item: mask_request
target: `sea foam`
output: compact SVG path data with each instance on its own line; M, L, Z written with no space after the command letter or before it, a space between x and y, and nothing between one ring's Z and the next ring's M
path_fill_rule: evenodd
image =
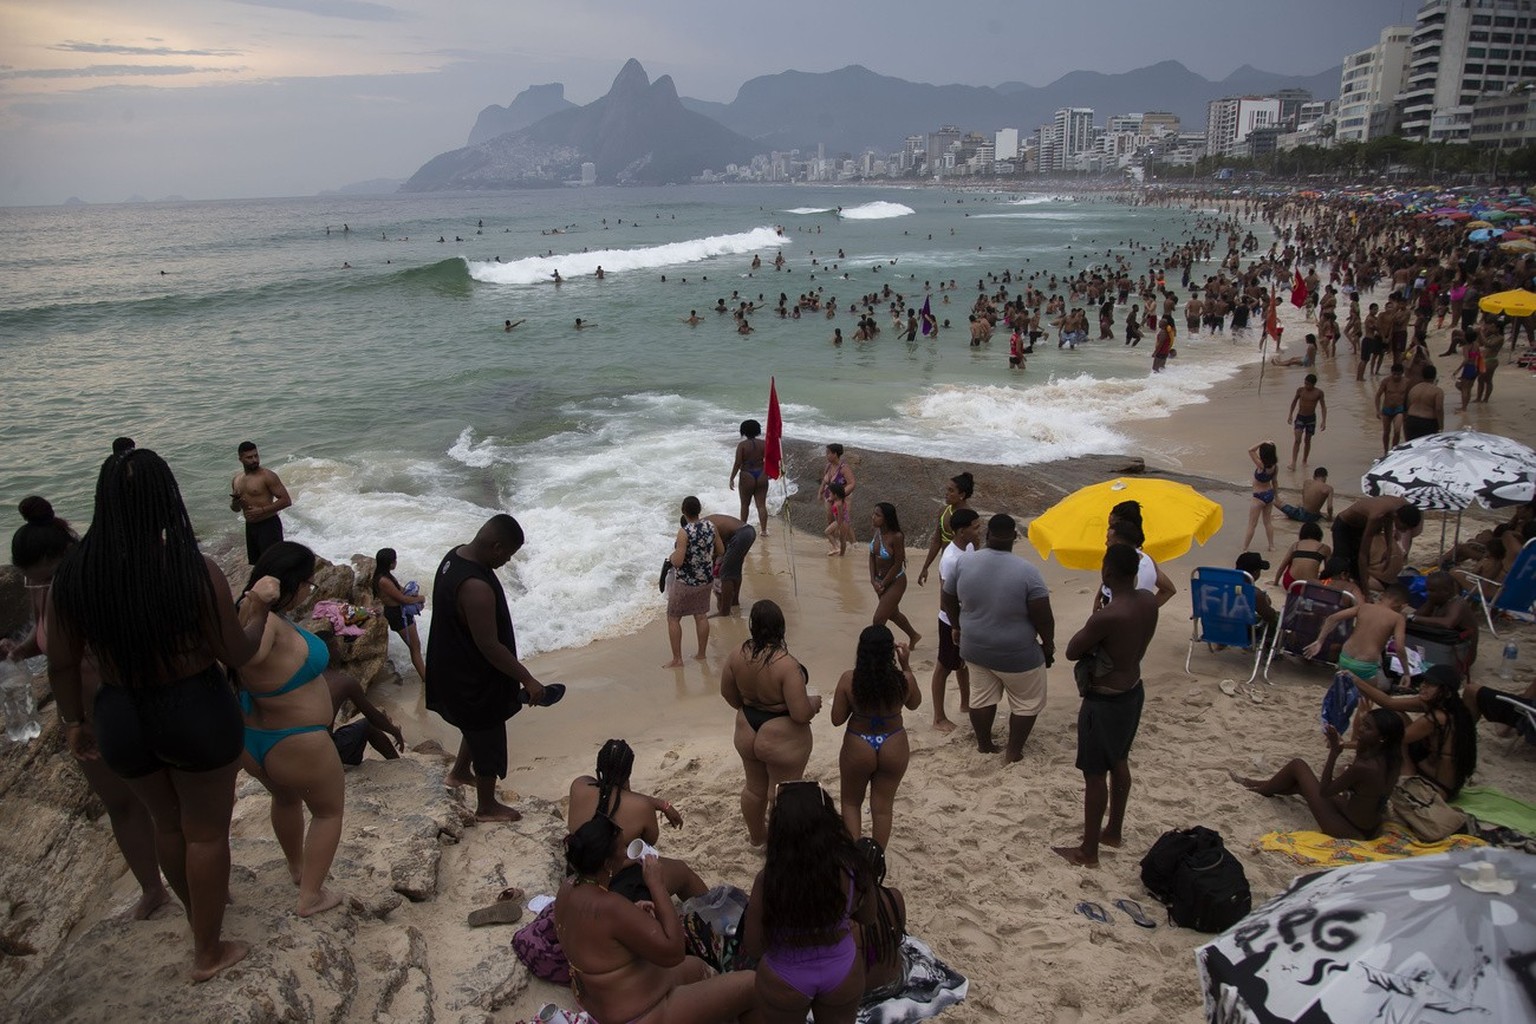
M916 210L904 204L881 201L874 201L842 209L840 216L845 219L856 220L869 220L886 219L914 214Z
M774 228L763 226L747 232L707 237L632 249L609 249L531 257L505 262L465 261L469 276L479 282L502 284L529 284L549 282L557 269L564 278L591 276L600 265L606 273L642 270L693 263L719 256L745 253L790 244Z
M811 215L828 213L833 212L833 208L796 207L782 211L782 212L795 215Z

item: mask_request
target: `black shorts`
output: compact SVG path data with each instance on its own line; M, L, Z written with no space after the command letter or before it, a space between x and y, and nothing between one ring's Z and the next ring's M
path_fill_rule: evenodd
M757 534L755 527L744 524L733 535L725 547L720 566L719 578L723 580L741 580L743 573L743 565L746 555L755 542Z
M954 642L952 626L940 619L938 623L938 639L939 647L937 657L938 664L947 670L956 671L964 667L964 662L960 655L958 647Z
M1532 738L1530 721L1502 697L1536 709L1536 701L1525 698L1486 686L1482 686L1477 693L1476 702L1479 713L1483 718L1495 723L1514 727L1521 735Z
M244 723L234 690L225 674L216 664L193 676L164 685L135 688L104 684L98 688L94 706L94 732L102 758L115 774L126 779L136 779L167 768L188 772L206 772L234 763L244 749Z
M282 522L279 516L273 516L267 519L255 522L246 522L245 529L248 563L254 565L268 548L284 539Z
M383 610L384 617L390 630L396 633L403 633L406 628L406 622L402 606L396 606L384 605Z
M459 729L469 750L473 774L478 778L505 778L508 770L508 748L506 726L503 722L491 728L475 730Z
M1333 522L1331 528L1334 555L1347 561L1349 574L1359 583L1359 571L1358 556L1365 529L1336 518Z
M348 765L362 764L368 743L369 722L361 718L332 732L332 739L342 763Z
M1137 731L1144 703L1144 688L1139 681L1134 687L1122 694L1111 696L1090 693L1084 696L1079 713L1076 767L1086 775L1099 775L1109 772L1115 764L1127 759Z

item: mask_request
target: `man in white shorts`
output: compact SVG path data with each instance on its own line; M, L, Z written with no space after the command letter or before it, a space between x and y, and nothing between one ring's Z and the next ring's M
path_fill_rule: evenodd
M998 705L1006 695L1010 712L1005 764L1022 760L1022 749L1046 701L1046 669L1054 660L1054 622L1048 590L1038 569L1013 553L1018 531L1012 516L999 513L988 521L985 548L963 554L943 581L941 605L952 624L953 637L971 671L970 716L980 752L996 753L991 733Z

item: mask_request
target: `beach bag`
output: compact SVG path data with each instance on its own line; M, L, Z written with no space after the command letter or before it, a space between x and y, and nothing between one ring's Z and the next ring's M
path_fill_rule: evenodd
M1223 848L1223 841L1219 833L1199 825L1187 829L1166 831L1153 845L1140 862L1141 878L1148 892L1161 903L1168 904L1172 901L1179 865L1189 856L1206 850Z
M558 940L553 917L555 904L551 903L530 922L515 933L511 941L512 948L517 956L532 973L543 980L562 986L569 985L571 980L569 963Z
M684 933L686 953L698 957L722 975L738 968L738 950L745 930L741 926L748 901L747 893L732 885L717 885L699 896L690 898L679 909Z
M1323 698L1321 713L1321 720L1324 725L1330 725L1342 736L1347 733L1355 710L1359 701L1359 693L1354 681L1354 677L1347 671L1338 671Z
M1173 897L1168 906L1171 919L1176 925L1212 934L1224 931L1242 920L1252 909L1251 889L1241 864L1223 845L1194 852L1180 862L1174 880Z
M1419 775L1399 779L1389 799L1388 812L1389 817L1405 826L1420 843L1437 843L1463 830L1467 825L1465 813L1446 803L1437 786Z

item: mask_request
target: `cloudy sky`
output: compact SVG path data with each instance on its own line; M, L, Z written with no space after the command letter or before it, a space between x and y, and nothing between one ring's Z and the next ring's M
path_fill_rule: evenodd
M536 83L564 82L568 99L585 104L603 94L626 58L637 57L652 77L671 73L683 95L728 102L747 78L786 70L825 71L856 63L911 81L989 85L1014 79L1041 86L1076 68L1115 73L1173 58L1205 77L1221 80L1244 62L1275 73L1311 74L1336 65L1344 54L1375 42L1383 25L1411 22L1417 0L1054 0L955 0L939 4L909 0L543 0L0 0L0 205L54 204L74 195L98 203L135 196L204 198L301 195L377 177L406 177L434 154L463 145L479 110Z

